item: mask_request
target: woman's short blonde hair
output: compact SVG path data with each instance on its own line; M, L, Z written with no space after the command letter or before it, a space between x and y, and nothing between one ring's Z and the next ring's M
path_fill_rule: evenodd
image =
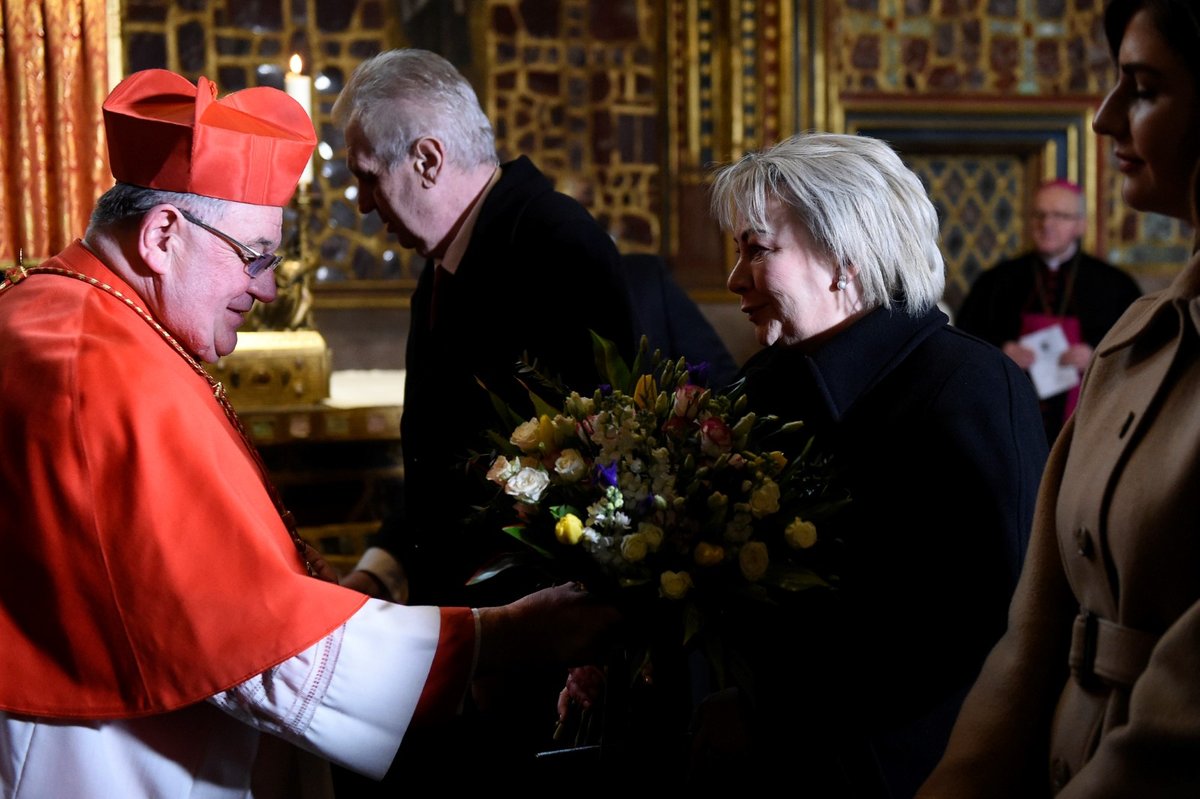
M802 133L716 169L710 193L712 212L724 230L736 231L741 225L766 230L769 205L776 201L789 210L814 243L839 268L856 267L867 306L898 307L913 317L924 314L941 299L945 281L945 265L938 244L938 223L936 211L919 179L884 141L864 136L826 133Z

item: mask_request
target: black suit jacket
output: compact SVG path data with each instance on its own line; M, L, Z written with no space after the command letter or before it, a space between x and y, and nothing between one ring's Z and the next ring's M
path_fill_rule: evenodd
M696 304L674 280L661 257L653 254L625 254L620 258L623 274L630 296L638 333L647 337L651 352L658 348L667 358L676 359L682 357L690 365L706 364L705 384L715 388L723 387L734 379L738 367L723 341Z
M405 471L403 507L385 523L377 542L398 556L409 575L412 604L479 604L483 601L504 601L530 589L529 585L512 586L512 594L463 591L464 582L493 555L519 546L500 531L503 516L512 506L496 507L491 518L479 517L476 507L492 498L495 489L482 478L488 463L469 464L470 453L488 451L484 430L501 426L483 385L532 417L533 411L526 390L515 379L523 353L580 393L590 394L599 384L589 329L614 340L627 358L633 357L633 323L614 242L578 202L554 190L550 182L525 156L502 166L502 176L485 198L469 244L454 275L442 274L434 297L434 266L426 265L412 299L411 326L407 341L405 399L401 441Z
M1036 310L1035 272L1041 262L1035 253L1027 253L1017 258L1004 261L983 272L977 277L955 317L956 326L997 346L1017 339L1020 334L1020 320L1023 310ZM1074 280L1074 291L1065 306L1065 314L1079 317L1083 339L1094 348L1126 309L1142 293L1137 283L1124 271L1085 253L1080 253L1078 258L1063 265L1061 284Z
M941 754L961 700L993 644L1005 629L1007 607L1023 562L1039 480L1047 454L1034 393L1024 374L996 348L947 325L947 317L936 309L917 319L880 308L831 339L812 355L773 346L753 356L743 369L751 408L805 421L818 449L833 455L851 494L851 503L819 532L841 581L837 593L801 593L792 607L757 615L744 629L743 646L753 653L762 764L766 774L800 774L819 796L911 796Z
M980 274L965 298L955 320L956 326L997 346L1018 339L1021 333L1021 317L1024 312L1043 313L1048 300L1054 312L1079 318L1082 339L1094 348L1132 302L1142 294L1140 288L1130 276L1118 268L1080 251L1076 257L1061 266L1056 296L1044 298L1039 295L1036 274L1044 267L1036 253L1029 253L1000 263ZM1065 422L1067 396L1065 392L1043 400L1041 404L1044 429L1050 442L1057 437ZM1068 295L1065 288L1069 285L1074 286Z

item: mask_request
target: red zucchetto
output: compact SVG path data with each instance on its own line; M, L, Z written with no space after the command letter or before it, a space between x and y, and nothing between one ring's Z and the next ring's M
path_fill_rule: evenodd
M182 76L166 70L153 69L136 72L121 82L103 103L111 170L117 181L155 189L192 193L231 201L281 207L287 205L317 142L313 125L306 111L289 95L271 87L256 87L237 91L217 100L215 84L201 76L196 86Z

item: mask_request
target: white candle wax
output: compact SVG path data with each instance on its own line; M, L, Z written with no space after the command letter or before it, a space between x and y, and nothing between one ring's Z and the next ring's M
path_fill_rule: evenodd
M285 74L285 87L287 94L297 101L312 119L312 77L298 73L301 67L299 56L293 55L290 64L290 71ZM313 179L313 162L311 157L306 165L300 178L299 183L306 186L311 184Z

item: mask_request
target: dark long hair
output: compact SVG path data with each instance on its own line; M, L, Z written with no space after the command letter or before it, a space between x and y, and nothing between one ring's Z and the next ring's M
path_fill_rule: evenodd
M1133 16L1140 10L1146 10L1156 27L1173 51L1187 63L1193 75L1200 83L1200 4L1195 0L1110 0L1104 11L1104 30L1115 63L1126 27Z
M1138 11L1145 10L1155 26L1174 53L1186 63L1196 82L1200 87L1200 3L1196 0L1110 0L1105 7L1103 22L1107 40L1115 63L1119 62L1118 53L1126 29L1131 19ZM1200 163L1197 163L1192 175L1192 195L1191 200L1192 222L1200 231ZM1192 125L1200 124L1200 119L1192 119Z

